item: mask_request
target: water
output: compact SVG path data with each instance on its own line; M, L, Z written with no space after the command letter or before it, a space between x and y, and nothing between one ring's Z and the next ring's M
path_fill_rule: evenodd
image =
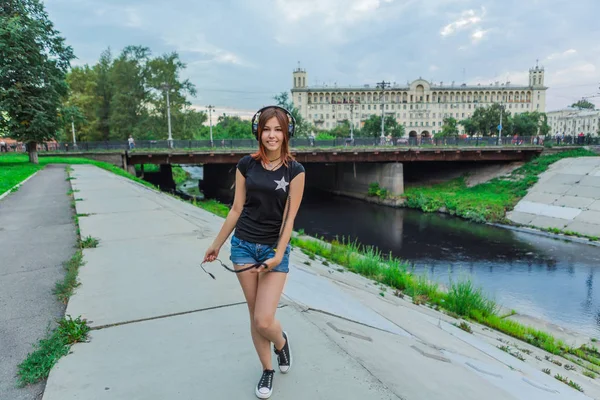
M457 279L467 274L492 298L505 307L591 336L600 336L600 291L596 291L600 284L600 248L468 222L454 217L437 214L427 214L412 210L384 207L346 198L308 191L305 196L295 224L295 230L304 229L306 233L331 239L345 237L363 244L376 246L383 252L414 263L416 272L425 274L441 283L448 284L450 278Z

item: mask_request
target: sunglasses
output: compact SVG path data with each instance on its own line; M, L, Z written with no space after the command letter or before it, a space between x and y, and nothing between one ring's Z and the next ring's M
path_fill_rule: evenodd
M222 267L231 272L236 273L240 273L253 269L261 268L262 267L266 269L269 267L266 263L257 263L237 270L230 267L224 264L221 260L217 259L214 260L217 261L221 264ZM216 277L211 273L207 271L204 267L205 262L202 262L200 265L204 272L208 274L211 277L216 280Z

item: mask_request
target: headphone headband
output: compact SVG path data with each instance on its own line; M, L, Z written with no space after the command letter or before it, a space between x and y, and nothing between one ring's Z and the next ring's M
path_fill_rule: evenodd
M262 108L256 112L252 119L252 132L257 140L259 140L258 133L258 125L261 113L265 110L270 108L274 108L279 109L286 113L289 122L288 127L288 137L292 137L294 135L295 131L296 122L294 117L289 111L282 107L274 105L270 105L272 106L267 106Z

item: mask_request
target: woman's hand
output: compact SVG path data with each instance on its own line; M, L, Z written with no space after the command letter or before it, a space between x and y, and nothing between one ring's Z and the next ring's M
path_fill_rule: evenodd
M265 269L263 265L262 267L262 264L260 268L254 268L249 270L248 272L253 273L269 272L270 271L278 266L282 261L282 256L281 258L276 256L267 260L263 263L269 267Z
M220 246L217 246L213 243L206 251L203 262L211 262L216 260L218 256L220 250Z

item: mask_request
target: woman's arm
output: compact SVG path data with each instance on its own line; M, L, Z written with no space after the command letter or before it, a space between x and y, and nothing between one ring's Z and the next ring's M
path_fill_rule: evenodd
M218 234L209 248L206 252L204 261L214 261L217 257L220 249L235 227L243 209L245 202L246 195L245 178L237 168L236 171L236 179L234 199L233 205L226 218Z

